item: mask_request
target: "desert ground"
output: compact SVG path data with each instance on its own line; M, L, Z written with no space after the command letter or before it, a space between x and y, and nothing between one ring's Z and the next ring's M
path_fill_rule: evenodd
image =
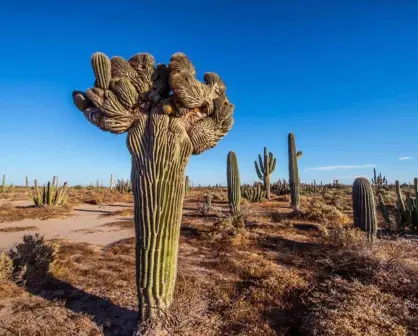
M351 189L347 187L302 196L302 211L296 216L289 205L289 195L273 196L272 200L243 204L244 220L238 223L229 215L226 188L193 188L187 193L184 203L175 299L166 328L166 335L418 335L418 246L415 239L401 235L380 233L371 247L362 233L352 229ZM137 303L135 276L133 209L132 195L101 188L69 189L69 204L60 208L33 208L25 188L1 194L0 217L0 249L6 251L21 241L24 235L37 233L44 236L47 243L58 245L58 252L47 279L36 285L23 285L11 280L0 281L0 335L130 335L135 327ZM202 212L203 195L212 194L212 208ZM378 213L380 230L384 233L384 221ZM386 196L389 202L396 198L388 192Z

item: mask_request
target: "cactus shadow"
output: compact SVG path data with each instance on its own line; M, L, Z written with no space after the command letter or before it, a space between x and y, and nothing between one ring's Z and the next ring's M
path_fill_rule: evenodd
M64 306L75 313L80 313L89 315L98 326L103 328L103 333L105 336L130 335L135 331L137 325L138 317L137 311L119 306L113 303L108 299L91 294L73 286L67 282L52 277L40 287L34 288L26 288L27 292L53 302L57 301L64 302Z
M287 265L302 269L306 269L306 259L312 252L317 250L320 246L319 244L310 242L303 242L284 238L280 237L266 237L259 242L259 246L266 249L276 252L276 256L275 260L278 264Z
M112 214L112 211L100 210L85 209L77 208L72 209L75 211L86 212L95 213Z

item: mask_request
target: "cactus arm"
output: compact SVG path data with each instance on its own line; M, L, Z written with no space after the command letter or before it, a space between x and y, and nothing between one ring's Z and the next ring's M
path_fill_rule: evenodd
M378 194L379 203L379 207L384 218L387 224L391 225L392 223L392 221L389 215L388 210L385 205L385 203L383 197L381 193Z
M256 171L257 175L260 180L263 180L263 176L261 171L256 161L254 161Z
M276 158L275 159L274 157L273 162L271 166L270 173L271 175L274 171L276 167Z

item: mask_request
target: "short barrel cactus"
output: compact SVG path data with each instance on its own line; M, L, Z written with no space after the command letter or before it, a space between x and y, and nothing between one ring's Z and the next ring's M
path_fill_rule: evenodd
M360 177L354 181L352 189L352 199L353 207L354 223L354 227L359 229L366 233L369 241L373 241L376 235L377 229L377 225L375 203L373 189L368 179Z
M232 114L234 107L227 98L225 84L216 73L205 73L203 83L196 79L196 71L190 60L182 53L177 53L172 56L169 65L156 64L153 56L146 53L139 53L127 60L117 56L110 59L103 53L95 53L91 60L96 80L93 87L85 92L73 91L74 103L90 122L105 131L117 134L127 132L127 146L132 156L131 179L135 203L136 261L140 319L146 322L158 316L172 304L177 268L177 257L183 201L185 192L185 169L191 155L200 153L215 146L220 139L231 129L233 122Z

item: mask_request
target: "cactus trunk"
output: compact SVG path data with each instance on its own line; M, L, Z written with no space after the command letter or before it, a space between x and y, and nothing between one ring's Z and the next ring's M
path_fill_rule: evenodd
M234 152L230 151L227 157L227 177L228 195L228 199L231 213L236 214L240 212L241 194L241 188L240 190L241 185L240 181L239 168L236 155Z
M150 321L160 316L171 304L175 285L177 269L177 259L182 211L182 207L185 191L185 169L191 153L191 145L186 137L181 141L174 141L172 133L168 132L163 121L169 121L167 117L158 117L153 122L156 128L138 127L130 131L128 137L128 147L132 155L132 167L131 176L135 206L134 210L136 239L136 265L139 313L140 321ZM157 123L162 121L162 125Z
M292 208L296 211L300 210L300 182L298 169L298 165L297 161L302 154L301 152L296 152L295 137L293 133L289 133L288 138L288 144L289 166L289 181L291 196L291 204Z
M366 233L369 241L373 241L376 235L377 229L377 224L375 206L374 196L372 187L369 181L365 178L358 178L353 182L352 197L353 208L354 222L354 227L359 229Z

